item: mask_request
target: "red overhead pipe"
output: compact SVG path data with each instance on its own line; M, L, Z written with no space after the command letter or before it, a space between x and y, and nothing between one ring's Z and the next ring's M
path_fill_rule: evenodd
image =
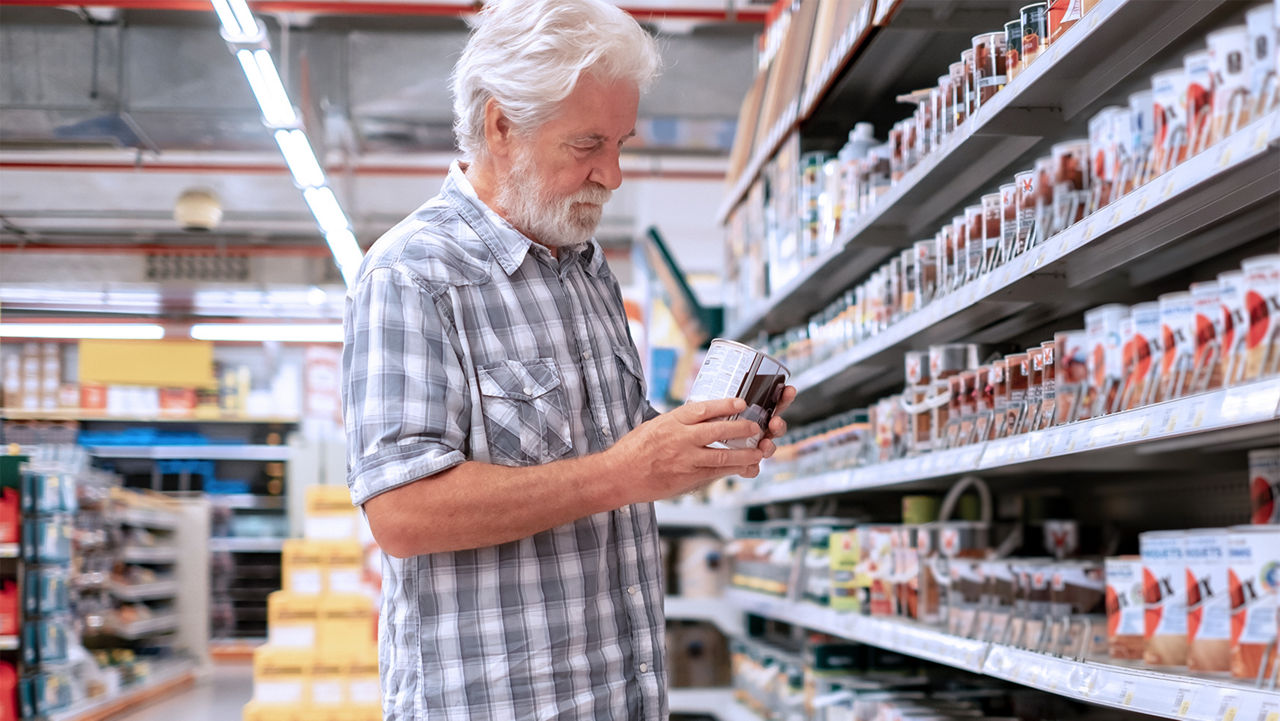
M460 16L474 14L477 5L417 2L355 2L351 0L250 0L249 4L255 12L268 14L293 12L338 15ZM641 20L677 19L760 23L765 20L766 11L755 9L744 9L733 12L684 8L661 9L623 6L624 10ZM201 11L212 11L208 0L92 0L78 4L121 9ZM0 0L0 6L37 6L52 7L76 4L67 0Z

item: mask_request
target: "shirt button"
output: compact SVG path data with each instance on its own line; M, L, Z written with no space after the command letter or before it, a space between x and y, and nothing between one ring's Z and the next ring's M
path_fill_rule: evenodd
M582 354L582 358L585 360L590 360L591 358L591 353L588 349L588 351L584 351Z
M638 588L634 585L627 587L627 593L633 596L637 594Z
M532 395L534 390L530 387L524 387L523 391L525 395Z
M648 664L646 663L641 663L639 667L639 671L642 673L647 673L648 669Z

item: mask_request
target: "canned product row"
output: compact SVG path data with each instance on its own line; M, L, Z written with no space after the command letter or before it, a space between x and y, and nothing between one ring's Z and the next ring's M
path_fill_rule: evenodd
M1085 312L1085 329L1056 332L1053 339L1016 353L992 354L980 362L981 349L975 344L944 344L905 353L903 392L884 398L864 410L858 409L792 430L778 442L778 452L766 472L780 479L898 459L1036 431L1280 375L1280 254L1246 259L1241 270L1224 273L1212 281L1192 284L1188 291L1164 294L1156 301L1129 306L1110 304Z
M1052 146L1049 153L977 199L929 238L919 240L814 316L770 340L767 351L797 372L880 333L898 321L1010 261L1173 168L1280 104L1277 74L1276 9L1262 4L1246 13L1247 23L1215 30L1206 37L1207 48L1187 54L1181 67L1154 74L1150 89L1131 94L1126 105L1105 107L1090 120L1088 137L1065 140ZM789 241L786 225L789 184L776 187L764 216L768 289L780 287L828 249L859 216L875 208L880 197L937 147L984 101L981 91L956 97L954 114L940 98L953 96L955 88L973 85L964 71L939 87L908 96L920 101L916 116L896 125L889 143L875 146L870 125L860 123L838 155L814 152L799 156L798 195L802 228L797 242ZM749 230L736 221L730 223L729 267L757 261L735 237ZM762 292L749 272L737 276L739 306L769 295ZM996 32L974 38L976 48L995 42Z

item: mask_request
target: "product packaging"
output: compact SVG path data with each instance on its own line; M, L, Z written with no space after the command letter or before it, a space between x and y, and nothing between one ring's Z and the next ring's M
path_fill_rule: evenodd
M1107 655L1108 649L1106 602L1106 579L1103 564L1096 561L1067 561L1054 564L1050 575L1049 642L1048 649L1051 653L1078 658Z
M1211 121L1214 83L1210 55L1207 49L1187 54L1184 58L1184 67L1187 83L1186 107L1188 120L1188 155L1194 155L1200 152L1212 142Z
M1251 682L1272 678L1280 665L1276 650L1278 642L1277 614L1280 595L1280 526L1268 525L1231 527L1228 539L1228 582L1231 606L1231 672L1233 677Z
M1249 323L1246 338L1242 380L1254 380L1280 373L1280 254L1254 257L1246 260L1243 265L1245 296L1245 310Z
M1006 41L1004 32L989 32L972 37L972 44L975 65L974 84L977 96L978 107L988 102L991 98L1006 83Z
M1116 160L1115 116L1124 109L1115 106L1103 108L1089 120L1089 136L1092 152L1090 166L1090 182L1092 190L1090 205L1091 212L1104 207L1113 201L1113 188L1117 173Z
M993 271L999 261L999 253L1003 238L1001 200L1003 196L999 193L981 195L981 203L983 223L983 247L982 272L988 272Z
M1157 400L1164 401L1182 397L1189 391L1194 357L1194 340L1191 334L1192 308L1191 293L1183 291L1161 295L1158 299L1161 317L1162 357L1160 371L1160 386Z
M1038 192L1037 184L1038 176L1033 169L1015 173L1015 184L1018 189L1016 201L1016 238L1011 258L1023 253L1035 243L1036 230L1034 224L1036 215L1035 211Z
M1248 455L1249 465L1249 490L1251 502L1251 522L1255 524L1280 524L1280 447L1250 451Z
M1248 47L1250 54L1249 64L1251 69L1249 90L1253 103L1253 117L1259 117L1273 109L1280 101L1277 85L1277 65L1280 60L1277 48L1280 32L1277 28L1275 9L1266 5L1259 5L1246 12L1246 23L1249 33Z
M1020 18L1005 23L1005 53L1007 82L1011 82L1019 74L1021 66L1022 25Z
M1251 120L1252 108L1250 89L1252 70L1250 66L1249 31L1247 25L1236 25L1211 32L1206 36L1214 85L1212 124L1212 141L1219 140L1241 128Z
M1229 669L1230 655L1230 608L1227 592L1227 551L1228 533L1226 529L1199 529L1189 531L1185 542L1187 598L1188 671L1225 674Z
M1143 660L1150 666L1185 666L1187 656L1187 640L1185 531L1142 532L1139 537L1143 569L1143 585L1145 614Z
M1150 177L1158 176L1178 165L1186 159L1188 136L1188 121L1185 102L1186 97L1187 77L1184 69L1178 68L1154 74L1152 80L1152 87L1154 107L1154 135Z
M1151 164L1155 139L1155 122L1154 91L1144 90L1129 96L1129 112L1130 127L1127 139L1129 164L1122 170L1122 179L1119 183L1122 196L1147 182L1151 173Z
M1018 213L1019 189L1016 183L999 185L1002 224L1001 222L1001 242L994 265L1000 265L1006 263L1012 258L1016 244L1018 232Z
M1054 186L1054 164L1052 156L1044 156L1037 159L1034 166L1034 195L1033 210L1034 214L1033 231L1029 246L1033 247L1046 241L1052 233Z
M1082 329L1055 333L1055 357L1057 361L1058 400L1057 405L1058 425L1089 418L1091 409L1085 402L1085 398L1089 376L1088 354L1088 333Z
M1133 305L1126 327L1129 331L1124 340L1124 388L1119 409L1129 410L1153 403L1158 389L1161 332L1160 317L1160 307L1157 301Z
M1054 166L1054 217L1050 235L1061 231L1083 218L1090 200L1090 191L1088 186L1090 145L1088 139L1082 139L1055 144L1051 149Z
M1211 282L1193 283L1190 288L1193 317L1192 326L1194 349L1191 392L1195 393L1222 387L1221 338L1223 318L1221 308L1221 286L1216 280Z
M718 442L712 447L754 448L767 432L774 411L782 395L789 373L785 366L768 356L742 344L716 338L711 344L688 396L688 403L725 398L742 398L747 404L747 409L729 420L741 418L756 422L760 429L760 433L752 438Z
M1049 43L1056 43L1063 33L1082 18L1084 11L1084 0L1050 0L1050 6L1048 11Z
M1135 660L1143 658L1145 609L1144 604L1142 559L1137 556L1126 556L1105 559L1108 655L1113 659Z
M982 271L985 249L983 206L979 204L965 207L966 243L966 257L964 275L965 283L977 278Z
M1088 340L1088 364L1089 380L1085 395L1085 403L1089 410L1089 417L1096 417L1117 411L1121 383L1123 379L1123 352L1121 337L1121 322L1131 312L1128 307L1116 303L1092 309L1085 314L1086 333Z
M1021 68L1024 70L1039 57L1049 42L1048 11L1048 4L1044 2L1039 2L1022 7L1020 13L1023 36L1021 46Z
M1224 384L1229 386L1240 382L1243 379L1249 326L1245 296L1245 280L1243 271L1231 271L1218 275L1217 279L1220 291L1219 295L1222 315L1222 330L1220 343L1221 353L1221 373Z

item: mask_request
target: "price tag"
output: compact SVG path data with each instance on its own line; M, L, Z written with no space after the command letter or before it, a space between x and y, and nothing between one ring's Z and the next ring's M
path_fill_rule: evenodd
M1224 696L1217 712L1217 718L1221 721L1234 721L1238 712L1238 700L1235 695L1228 694Z
M1135 682L1130 680L1123 683L1121 694L1121 702L1123 706L1128 707L1132 706L1134 696Z
M1112 227L1116 226L1119 222L1121 214L1121 210L1118 205L1114 210L1108 222L1108 226Z
M1280 721L1280 704L1274 703L1264 703L1261 708L1256 721Z
M1164 188L1162 192L1162 199L1167 199L1172 196L1173 191L1174 181L1172 177L1166 181Z
M1232 158L1232 147L1228 144L1220 153L1217 164L1219 169L1227 167L1230 163Z
M1034 268L1039 269L1043 264L1045 259L1046 253L1042 247L1036 254L1034 265Z
M1084 240L1087 242L1093 238L1094 230L1094 224L1095 223L1091 222L1086 225L1084 232Z
M1174 697L1172 708L1173 713L1178 717L1186 717L1191 707L1194 697L1194 690L1186 687L1179 687L1177 692Z
M1142 196L1137 205L1136 214L1144 213L1149 204L1149 193L1144 192L1143 196Z
M1260 151L1265 148L1267 141L1267 134L1268 134L1266 125L1264 124L1258 129L1253 146L1254 151Z
M1169 413L1164 429L1164 433L1173 433L1177 427L1180 414L1178 409L1172 409Z

